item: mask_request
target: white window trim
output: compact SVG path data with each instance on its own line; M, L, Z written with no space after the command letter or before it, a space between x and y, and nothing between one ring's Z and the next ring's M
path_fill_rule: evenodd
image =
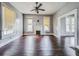
M34 18L26 18L26 22L27 26L28 26L27 20L28 21L27 19L32 19L32 23L33 23L32 26L33 30L31 31L27 31L27 30L26 28L27 33L31 33L34 32L34 28L33 24L34 26L33 19Z
M76 21L75 26L75 46L79 46L78 45L77 39L78 41L77 36L77 9L75 9L73 10L68 13L68 12L65 14L58 17L58 27L60 32L58 33L59 35L59 39L61 36L61 27L60 22L61 18L66 17L69 15L70 15L74 14L75 16L75 23Z

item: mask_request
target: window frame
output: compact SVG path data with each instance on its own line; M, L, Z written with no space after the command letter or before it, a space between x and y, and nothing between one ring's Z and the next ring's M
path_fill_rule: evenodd
M26 18L26 24L27 28L26 28L27 33L33 33L34 31L34 27L33 18ZM28 31L27 29L28 29L28 24L29 26L28 22L28 19L32 19L32 29L33 27L32 31Z
M72 23L72 20L71 19L70 20L68 19L68 17L74 15L74 17L76 16L73 14L72 15L69 15L66 17L66 23L65 23L66 29L67 29L67 27L69 27L69 31L65 30L66 33L74 33L75 32L75 23ZM73 29L72 29L72 26L74 26L74 32L72 31ZM67 23L67 20L69 20L69 23ZM69 26L66 25L69 25ZM75 20L75 18L74 19ZM71 30L71 31L70 30ZM70 32L69 32L70 31Z
M58 17L58 25L60 33L59 31L58 35L59 33L59 37L64 36L66 36L71 35L70 33L66 34L63 34L62 36L61 31L61 23L60 25L61 21L61 18L63 18L74 14L75 18L75 33L73 34L72 32L72 37L73 35L75 38L75 46L78 46L79 45L77 41L78 41L77 36L77 30L78 32L77 27L78 27L77 23L78 25L77 20L77 9L75 9L65 14Z

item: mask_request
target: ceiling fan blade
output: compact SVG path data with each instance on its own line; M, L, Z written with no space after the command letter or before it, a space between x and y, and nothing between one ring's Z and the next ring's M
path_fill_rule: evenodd
M36 4L36 8L38 4L38 3L37 1Z
M45 11L45 9L37 9L40 10Z
M32 11L36 10L34 9L32 10L30 11Z
M35 3L38 4L38 2Z
M42 6L41 2L38 6L38 9L41 5Z
M35 11L38 15L39 11L45 11L45 9L41 9L39 8L43 5L41 3L35 2L36 5L34 10L33 8L31 11Z

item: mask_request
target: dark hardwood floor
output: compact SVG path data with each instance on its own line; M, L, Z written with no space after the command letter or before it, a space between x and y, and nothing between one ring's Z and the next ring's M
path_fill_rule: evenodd
M51 35L52 36L24 36L19 39L17 39L14 41L6 45L1 48L0 49L0 56L64 56L63 50L60 48L58 46L56 39L56 37Z

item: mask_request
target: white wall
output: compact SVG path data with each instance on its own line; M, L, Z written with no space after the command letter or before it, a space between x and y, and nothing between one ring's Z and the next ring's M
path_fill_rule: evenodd
M58 27L59 24L58 24L59 21L58 18L60 16L64 15L65 14L75 9L78 9L78 11L79 11L79 3L78 2L69 2L59 10L53 15L53 28L54 30L53 30L56 36L57 36L57 38L59 38L60 35L59 35L59 28ZM69 48L67 45L65 46L65 51L67 55L75 55L75 52L74 51L71 53L71 51L72 49ZM58 42L60 46L61 40L60 39L58 39ZM65 44L68 44L68 42L66 41ZM79 22L76 24L79 25ZM78 12L78 16L79 16L79 12ZM78 31L78 35L79 35L79 31ZM78 19L79 17L77 19L79 21ZM77 29L79 29L79 27ZM77 37L78 39L79 37ZM71 54L70 53L71 53Z
M0 47L4 46L5 45L14 40L15 40L23 35L23 17L22 13L21 13L11 5L10 4L6 2L7 3L2 3L2 6L4 4L8 6L9 8L13 9L16 13L15 25L12 27L14 27L13 30L16 30L14 32L8 35L2 35L2 39L0 41ZM2 28L4 25L5 24L2 24ZM18 24L17 22L18 20ZM2 18L2 20L3 20L3 19ZM2 30L3 32L3 29Z

